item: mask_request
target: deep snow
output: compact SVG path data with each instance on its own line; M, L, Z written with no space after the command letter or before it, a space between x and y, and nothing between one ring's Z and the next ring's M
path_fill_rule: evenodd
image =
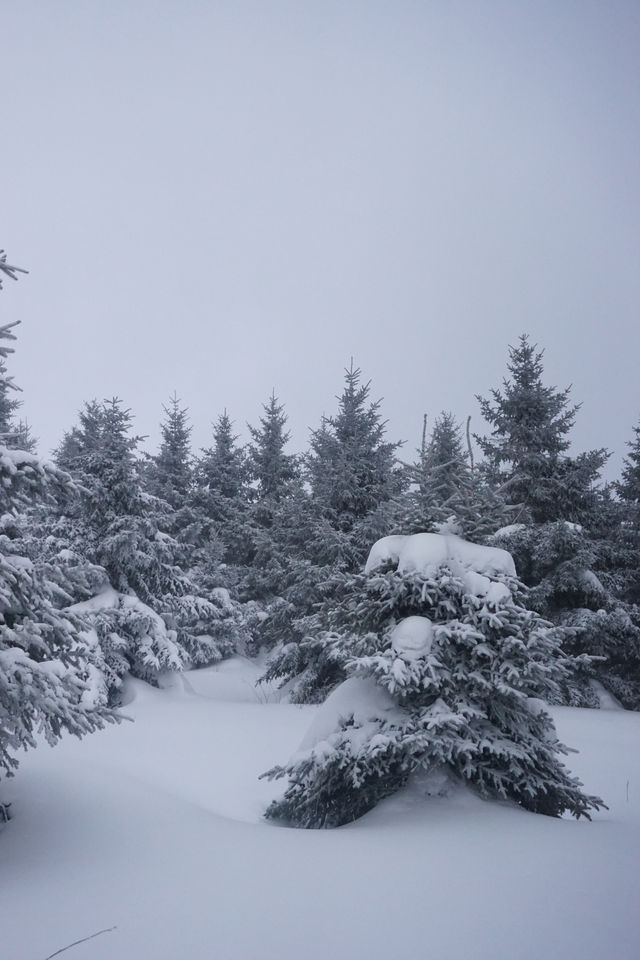
M257 779L260 773L295 753L318 709L280 703L272 690L254 687L259 668L237 658L220 666L189 673L161 691L132 681L124 713L135 718L80 741L70 737L54 748L43 745L23 757L16 778L2 783L3 798L13 801L14 819L0 830L0 957L4 960L41 960L75 940L114 925L117 929L74 947L62 955L70 960L377 960L636 960L640 952L640 715L614 709L598 710L554 709L560 739L582 751L567 760L588 791L601 795L610 806L590 822L543 818L508 805L481 801L463 790L445 798L424 798L424 785L415 784L356 823L333 831L295 831L261 821L262 810L284 785Z

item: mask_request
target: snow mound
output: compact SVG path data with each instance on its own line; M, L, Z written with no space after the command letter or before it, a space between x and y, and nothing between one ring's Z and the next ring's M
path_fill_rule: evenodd
M522 523L515 523L506 525L498 529L492 536L493 539L507 538L516 534L526 529L526 525Z
M79 615L92 614L97 614L109 609L114 609L118 607L120 600L120 594L111 586L107 585L97 594L88 600L79 602L72 605L67 608L68 611Z
M372 677L350 677L337 687L320 707L312 723L300 744L299 751L303 752L311 749L328 738L338 730L341 722L352 717L357 725L372 720L379 720L392 712L398 713L397 705L388 692L378 685Z
M435 630L433 624L428 618L419 616L410 616L399 622L391 631L391 645L395 654L405 660L410 661L418 660L430 652L435 635Z
M409 537L405 535L394 535L392 536L387 536L378 540L371 549L365 568L365 573L369 573L381 566L390 562L397 565L403 548Z
M503 583L493 581L488 577L471 570L464 572L463 579L465 591L468 595L474 596L488 603L498 605L510 599L511 593L508 587Z
M515 564L510 553L503 549L475 544L451 534L420 533L415 535L387 537L381 539L372 547L365 568L365 573L371 573L389 561L397 563L397 570L402 573L414 572L429 577L435 576L441 568L446 567L455 575L464 576L468 573L478 574L484 578L483 582L477 581L470 591L476 595L489 597L491 582L486 578L505 575L516 576ZM472 587L472 577L468 585Z

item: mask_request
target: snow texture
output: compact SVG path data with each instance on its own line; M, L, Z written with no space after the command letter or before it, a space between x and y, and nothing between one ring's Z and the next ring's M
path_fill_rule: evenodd
M254 684L261 671L254 664L238 659L173 678L170 689L156 690L138 681L129 682L130 701L122 712L136 719L83 738L67 737L53 749L44 744L25 755L16 777L3 785L3 800L12 802L13 821L0 825L2 892L0 900L1 960L44 958L72 942L104 928L118 928L61 954L71 960L213 960L347 960L422 960L427 957L470 960L637 960L640 937L640 788L640 714L619 710L552 709L560 738L580 748L566 760L588 789L603 796L611 810L594 813L594 822L550 819L503 804L484 802L456 786L445 798L419 778L356 823L336 830L291 830L262 821L263 810L283 786L257 777L279 757L290 755L311 721L323 708L264 702Z
M320 707L309 729L302 740L299 748L301 752L310 750L336 733L342 720L348 720L351 716L356 724L365 724L369 721L384 718L391 719L391 715L398 713L397 705L391 696L372 678L350 677L338 686Z
M480 575L481 580L470 576L464 581L470 593L482 597L491 594L489 577L517 576L512 555L505 550L471 543L451 534L419 533L411 536L385 537L375 543L370 552L365 568L365 573L371 573L389 562L396 563L399 573L416 573L426 577L435 577L442 568L446 567L455 575L464 577L468 574ZM499 590L491 599L503 596Z
M416 661L430 652L435 635L435 629L432 623L428 618L420 616L410 616L402 620L392 628L390 635L392 648L396 655L408 661Z

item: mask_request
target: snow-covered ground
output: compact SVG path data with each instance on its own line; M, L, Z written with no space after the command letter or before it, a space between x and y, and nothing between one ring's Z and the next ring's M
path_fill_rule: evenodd
M569 758L570 767L611 806L591 822L548 819L502 804L484 802L463 791L445 799L424 799L417 785L391 799L357 823L330 832L283 829L260 819L265 806L284 786L257 779L261 772L295 752L318 708L284 704L254 684L259 670L240 658L215 668L192 672L160 691L133 681L124 713L135 718L80 741L69 737L53 749L44 745L24 756L16 778L3 784L3 798L13 800L14 819L0 831L0 957L4 960L43 960L60 948L104 928L117 928L71 948L63 957L76 960L427 960L636 960L640 955L640 715L616 710L554 709L561 739L581 750Z

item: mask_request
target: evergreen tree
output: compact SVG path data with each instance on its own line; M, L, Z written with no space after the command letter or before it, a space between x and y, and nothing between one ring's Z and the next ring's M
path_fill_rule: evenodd
M54 455L55 461L59 466L72 473L84 472L88 470L89 458L98 452L101 444L101 436L103 420L103 412L102 405L95 399L86 403L78 415L79 424L65 433L61 442Z
M58 535L40 559L41 563L57 562L55 556L71 551L71 561L65 565L66 578L60 587L72 596L71 608L86 614L99 639L111 700L115 700L126 672L153 683L163 670L179 670L190 658L175 627L173 613L164 618L169 599L190 592L178 565L182 557L180 545L157 524L159 516L166 519L166 511L157 512L157 501L143 492L136 457L139 438L131 435L131 414L116 397L110 401L87 403L79 415L79 425L66 434L57 454L58 462L66 466L78 482L82 495L73 505L60 504L53 530ZM96 588L96 596L86 597L87 589Z
M542 700L555 700L569 666L559 647L559 632L524 606L525 594L507 552L470 544L456 537L422 534L387 538L373 548L364 576L347 577L324 640L346 660L350 676L327 700L299 752L287 766L273 768L266 776L290 778L284 797L271 803L266 816L302 827L334 827L356 819L400 788L418 771L468 784L485 797L511 800L525 809L557 817L567 810L578 818L603 805L600 799L582 794L581 785L561 764L558 755L568 751L557 740L553 723Z
M633 426L634 439L626 443L630 450L623 462L621 481L616 484L616 490L621 501L625 504L628 521L636 532L640 533L640 426Z
M314 498L322 515L326 517L336 529L351 532L357 523L374 513L378 507L396 495L401 488L401 475L395 464L395 454L401 444L385 441L386 425L380 414L381 401L369 402L370 382L361 385L361 371L352 364L345 372L345 387L339 399L338 413L333 417L323 417L320 428L312 433L310 454L307 459L307 474Z
M83 412L80 426L66 436L59 455L71 461L83 489L82 501L75 515L68 518L69 548L106 574L108 588L101 587L100 597L92 601L93 619L110 676L114 678L113 697L127 671L153 683L164 669L179 669L184 665L214 662L232 653L242 633L242 615L224 591L218 592L209 583L205 594L200 586L192 545L177 540L168 532L176 526L169 503L144 494L136 460L137 438L131 435L131 415L117 399L100 405L88 404ZM75 583L84 579L74 572Z
M569 433L578 407L569 405L569 389L561 391L543 385L542 355L523 335L517 348L510 348L510 380L505 381L504 391L492 391L493 402L480 400L485 419L494 426L492 437L480 439L489 475L502 482L502 493L516 509L516 517L520 522L496 533L495 543L513 552L521 578L531 590L529 602L541 615L566 628L565 647L568 652L599 657L564 689L566 701L594 707L599 702L591 681L595 677L629 706L636 701L620 684L619 667L621 645L628 652L630 636L637 632L631 611L625 609L615 583L615 547L612 542L615 508L607 491L599 486L600 472L609 454L604 450L592 450L573 457L568 455Z
M534 522L554 521L562 517L559 501L563 494L563 479L559 475L559 463L569 446L568 435L580 405L571 406L569 402L570 387L562 391L543 385L543 353L530 343L527 335L521 335L517 347L509 347L508 369L512 378L503 380L503 390L491 390L491 400L478 397L483 417L494 428L490 437L476 437L485 458L485 468L490 471L494 479L501 482L508 502L521 508L523 514L518 519L530 519ZM597 479L597 469L591 476L591 482ZM601 467L607 454L599 450L602 457ZM565 468L570 462L565 459Z
M267 404L263 404L264 416L260 418L260 427L248 426L252 440L248 449L248 458L251 475L256 484L257 500L263 504L276 504L291 491L292 485L299 479L299 470L297 458L293 455L285 453L285 448L290 439L290 433L286 430L287 416L274 391Z
M0 441L6 446L12 446L15 432L14 416L20 405L20 401L15 398L14 394L15 388L11 379L7 374L6 362L3 358L0 362ZM14 325L9 324L2 327L5 333ZM3 347L8 353L12 352L11 348Z
M191 428L188 424L187 410L180 407L178 397L174 394L170 399L170 407L163 407L166 418L161 425L161 444L157 456L153 458L150 466L148 482L151 492L168 503L175 511L185 506L191 490L192 476L190 445Z
M38 499L46 498L53 487L70 488L70 477L29 453L11 449L5 445L0 448L0 767L9 776L17 766L16 751L35 745L35 732L40 730L52 745L67 731L81 736L98 728L113 717L105 708L104 702L92 690L92 656L84 637L81 624L73 616L61 615L53 604L52 587L38 572L25 554L21 518L24 511ZM5 341L15 339L12 329L16 324L0 326L0 397L6 397L9 383L4 362L11 350ZM0 250L0 288L3 274L15 278L16 268L8 267L4 254ZM8 817L7 808L0 803L0 817ZM15 408L8 406L9 416Z
M251 620L252 636L248 651L255 654L261 646L272 647L285 635L289 635L295 608L290 592L296 593L297 547L299 539L295 533L305 524L299 513L299 507L308 499L303 490L298 456L285 452L290 439L284 405L280 403L274 392L263 407L264 414L260 419L258 427L249 426L251 440L246 450L245 475L250 483L241 526L236 525L238 544L243 546L243 555L237 549L236 554L242 561L237 582L238 596L254 605Z
M410 490L396 501L394 507L394 527L398 533L445 532L457 533L476 542L483 542L487 536L509 521L508 509L485 475L473 469L468 452L464 449L461 428L451 413L443 412L436 419L428 444L425 436L416 462L405 469Z
M202 451L203 455L198 466L198 480L201 486L206 487L212 495L214 506L212 514L213 518L222 520L226 519L226 511L222 506L218 516L216 516L216 501L231 503L247 499L247 467L245 453L237 444L238 436L233 433L233 424L225 408L213 427L214 446Z
M635 426L633 430L635 436L628 444L630 451L624 460L621 480L614 486L618 499L613 509L616 520L608 525L609 532L613 532L615 544L615 566L617 578L616 586L620 596L627 602L636 606L640 605L640 427Z
M8 375L5 359L14 349L3 343L3 354L0 358L0 443L9 448L23 450L32 453L36 453L36 442L26 421L16 421L15 416L22 404L14 395L20 388L15 385L12 378ZM15 339L9 331L16 324L8 324L3 327L5 339ZM11 274L16 268L9 268L8 272L5 265L5 273Z
M234 434L232 421L225 410L213 426L213 446L203 450L195 468L195 521L189 537L203 550L201 561L208 563L224 563L229 584L234 585L242 578L244 566L249 562L253 551L248 527L249 479L245 453L237 444L238 437Z
M326 692L327 676L321 662L316 663L317 648L306 641L309 618L325 609L338 572L356 570L363 561L370 542L390 530L392 498L402 489L402 476L395 463L395 453L399 445L385 441L386 426L380 415L380 402L369 403L370 383L360 385L361 372L352 365L345 375L345 385L335 417L323 417L320 428L312 434L310 455L306 458L306 478L311 489L311 498L301 492L288 507L278 513L269 534L279 550L279 557L265 565L266 550L257 550L256 566L287 584L261 626L261 635L268 637L267 646L278 644L267 665L265 679L278 679L289 686L291 698L298 702L315 702ZM296 543L286 531L292 527L303 532Z
M30 424L25 420L19 419L15 433L15 440L13 445L18 449L35 454L37 451L37 438L33 435ZM10 446L13 444L7 444Z

